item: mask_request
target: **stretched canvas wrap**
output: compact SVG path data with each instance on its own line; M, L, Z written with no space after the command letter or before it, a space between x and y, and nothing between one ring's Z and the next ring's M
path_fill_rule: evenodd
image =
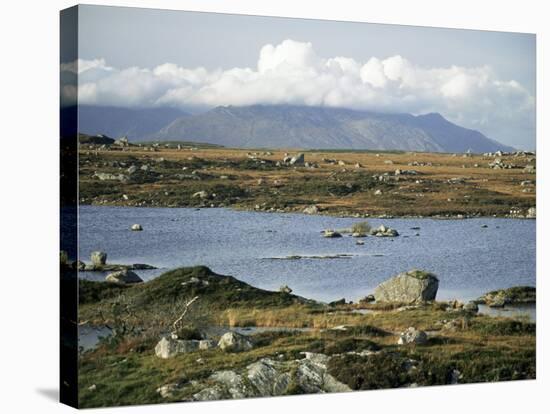
M61 401L82 408L175 402L184 402L532 379L536 378L536 271L535 34L495 32L100 6L77 6L61 11Z

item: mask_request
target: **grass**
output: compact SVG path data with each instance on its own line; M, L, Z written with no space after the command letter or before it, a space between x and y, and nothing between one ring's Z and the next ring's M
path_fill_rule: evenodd
M391 307L384 307L366 314L352 313L356 306L348 304L330 307L289 294L258 289L231 277L215 274L204 266L171 270L149 282L120 289L91 282L81 284L81 308L80 319L97 320L99 315L110 315L111 310L129 308L132 322L139 321L139 329L126 329L126 334L104 339L97 348L82 353L79 358L80 403L82 407L97 407L154 403L187 400L204 386L204 382L212 373L222 370L240 370L264 357L285 361L304 358L303 352L315 352L332 356L328 368L334 377L354 389L372 389L422 385L448 384L457 378L460 383L536 378L535 323L477 315L468 317L468 321L452 332L443 328L445 320L464 318L464 314L447 312L442 303L429 303L413 309L398 311ZM214 349L178 355L170 359L159 359L154 354L154 346L182 309L181 301L196 295L205 309L192 309L192 316L179 332L182 338L198 339L202 334L201 325L236 326L308 327L308 330L294 331L290 329L258 333L251 336L254 346L253 350L233 354ZM397 346L398 333L411 326L430 332L428 344L420 346ZM167 399L162 399L155 389L169 383L185 384ZM295 394L303 392L297 383L286 391ZM114 325L124 319L120 316L109 322ZM375 352L367 356L356 355L362 351Z
M536 178L520 169L494 170L487 166L494 159L477 155L466 158L454 157L450 154L354 151L306 151L306 161L318 164L318 168L296 167L276 164L283 158L284 151L278 150L251 160L247 155L249 150L210 147L192 151L161 148L155 153L131 146L127 151L93 151L80 147L80 195L82 204L167 207L223 206L244 209L254 209L256 205L265 210L299 211L315 202L324 213L336 215L453 216L460 214L468 216L507 216L512 208L526 209L535 205L536 192L523 193L522 181ZM128 182L100 181L92 175L97 171L123 175L131 164L139 168L137 172L129 176ZM529 163L528 157L502 157L503 161L521 165ZM398 169L415 169L419 174L394 177L394 171ZM193 198L193 193L204 190L217 196L204 200ZM346 161L346 167L324 163L324 157ZM380 182L378 176L386 173L389 177ZM384 164L385 160L393 160L393 165ZM381 190L383 194L374 196L375 190ZM140 170L143 165L150 167L148 171ZM364 167L354 168L355 163L359 163Z

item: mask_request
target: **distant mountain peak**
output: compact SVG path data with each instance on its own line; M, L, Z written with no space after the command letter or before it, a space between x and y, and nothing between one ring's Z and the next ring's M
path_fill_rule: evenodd
M279 105L257 104L249 106L218 106L208 111L194 115L179 114L169 111L163 115L165 123L158 122L157 116L146 113L128 120L116 119L127 129L131 127L133 122L139 124L142 132L147 131L146 139L165 140L182 140L222 145L228 147L265 148L344 149L396 150L434 152L465 152L469 149L475 153L514 150L489 138L479 132L456 125L435 112L416 116L404 113L371 112L342 108L290 105ZM112 136L128 135L133 140L132 134L105 129L105 118L86 119L86 110L81 112L81 131L92 134L103 133ZM152 119L157 129L153 131L150 124L143 125L143 120ZM82 125L94 125L86 130ZM123 112L116 112L114 118Z

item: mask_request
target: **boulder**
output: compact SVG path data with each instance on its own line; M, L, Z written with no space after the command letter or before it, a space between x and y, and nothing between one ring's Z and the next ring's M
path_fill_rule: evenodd
M108 255L104 252L100 251L95 251L91 253L91 259L92 265L97 266L102 266L106 264L107 256Z
M315 205L314 205L304 208L303 213L308 214L317 214L319 211L318 207Z
M399 235L399 233L394 229L387 227L384 225L380 225L379 227L374 229L370 230L370 234L379 237L395 237Z
M282 373L278 371L278 364L274 361L268 358L264 358L256 362L247 366L247 378L256 391L256 395L261 396L275 396L284 394L290 383L291 378L289 373L285 372Z
M205 191L201 191L194 193L192 196L192 198L196 198L205 199L209 197L209 194Z
M305 159L305 157L303 153L299 153L290 159L289 164L292 165L304 165Z
M131 230L134 231L142 231L143 229L141 225L139 224L134 224L131 226Z
M390 279L382 283L375 289L374 296L378 302L418 303L422 302L435 300L438 288L439 280L434 274L419 270L412 270L397 275Z
M199 340L199 342L198 346L199 350L206 350L214 348L216 346L216 342L212 340L208 339L203 339L205 340Z
M253 344L246 336L239 334L235 332L228 332L222 335L218 343L218 347L225 352L240 352L247 351L253 348Z
M156 356L160 358L165 359L171 358L180 353L186 353L193 352L199 350L201 340L182 340L165 337L163 337L157 344L155 347L155 352Z
M536 218L536 208L534 207L532 207L527 210L526 218Z
M126 284L140 283L144 281L133 271L126 269L125 269L111 273L106 276L105 281L113 283Z
M413 327L409 327L404 331L400 334L398 341L398 345L404 345L409 344L422 345L427 343L428 339L426 332L417 329Z
M493 307L503 307L506 305L531 304L536 303L536 288L529 286L517 286L509 288L493 291L487 293L475 300L476 303L483 304Z

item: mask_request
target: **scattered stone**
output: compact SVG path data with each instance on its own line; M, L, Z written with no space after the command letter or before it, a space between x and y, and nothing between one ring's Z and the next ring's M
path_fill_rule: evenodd
M111 273L106 276L105 281L113 283L126 284L140 283L144 281L134 272L130 270L125 269Z
M174 396L173 393L175 391L179 388L177 384L171 383L173 384L167 384L157 388L156 392L159 393L162 398L171 398Z
M239 334L235 332L226 332L220 339L218 343L218 347L225 352L240 352L247 351L253 348L253 344L246 336Z
M438 288L439 280L434 274L419 270L412 270L407 272L399 274L377 286L374 293L374 296L378 302L414 303L418 303L435 300Z
M400 334L397 344L400 345L413 344L418 345L422 345L427 343L428 339L426 332L417 329L413 327L409 327L404 331Z
M193 198L207 199L209 196L208 192L204 191L200 191L193 194L192 197Z
M382 195L382 191L380 189L376 189L378 190L375 190L374 195L379 196L377 195Z
M303 212L304 214L308 214L312 215L313 214L318 214L319 212L319 208L315 205L314 205L304 208Z

